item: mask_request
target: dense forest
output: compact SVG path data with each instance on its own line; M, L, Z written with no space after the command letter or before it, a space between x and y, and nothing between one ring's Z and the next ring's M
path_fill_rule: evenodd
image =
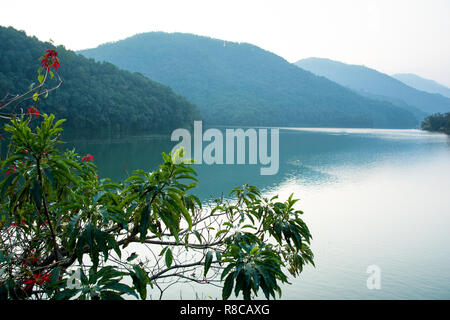
M73 51L67 50L61 45L56 48L59 53L61 67L58 71L63 81L59 89L51 93L48 99L41 100L39 106L40 112L53 113L58 117L68 119L66 127L78 129L99 129L103 128L127 130L134 129L158 132L165 132L177 127L186 127L192 125L194 119L200 119L198 108L178 94L174 92L168 87L153 81L139 74L123 70L109 63L100 63L77 54ZM36 71L40 65L38 59L46 49L55 47L51 44L42 42L34 37L28 37L24 32L11 28L0 27L0 100L7 94L20 94L27 90L31 83L36 81Z
M229 42L190 34L153 32L138 35L116 42L102 45L94 49L82 50L81 54L99 61L108 61L122 68L135 72L139 72L148 77L171 87L197 105L205 121L210 124L229 125L354 127L410 128L419 126L419 122L411 113L388 102L383 102L363 97L325 78L317 76L299 68L276 55L250 44Z
M439 113L431 115L430 115L424 119L420 127L424 130L438 132L442 132L450 135L450 112L443 114Z
M309 58L295 62L296 65L317 75L325 77L359 93L376 99L388 101L400 107L410 110L421 120L428 114L439 112L450 112L450 99L439 94L434 94L417 90L394 78L388 75L367 67L358 65L351 65L336 61L320 58Z

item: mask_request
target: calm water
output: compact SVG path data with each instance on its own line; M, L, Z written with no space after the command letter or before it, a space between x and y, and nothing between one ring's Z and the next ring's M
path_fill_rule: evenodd
M300 199L299 208L305 212L304 217L314 237L312 247L315 254L316 269L308 266L301 275L283 288L283 299L450 299L450 138L444 135L426 133L416 130L328 129L281 129L280 134L280 170L276 176L259 176L259 165L196 165L200 183L197 193L205 201L212 197L227 194L233 187L246 183L258 186L267 194L278 194L284 199L292 192ZM91 139L66 137L68 148L75 146L80 154L93 154L101 176L119 180L134 169L154 169L161 160L160 153L170 151L173 145L168 136L140 135ZM196 292L201 297L220 297L220 293L216 288L204 286L200 287L182 286L166 293L164 298L193 298ZM369 290L366 285L367 266L377 265L381 271L381 289Z

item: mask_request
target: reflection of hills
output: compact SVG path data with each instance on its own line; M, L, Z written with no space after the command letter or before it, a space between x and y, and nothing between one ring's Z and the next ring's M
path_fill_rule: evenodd
M405 157L415 157L431 152L435 144L429 142L438 142L447 137L443 135L428 134L413 130L399 131L368 130L353 131L328 129L323 131L315 130L290 130L280 129L280 162L278 174L271 176L260 176L260 165L193 165L198 174L199 184L196 194L203 199L207 199L211 197L228 196L228 192L235 187L246 183L255 185L266 191L275 188L285 181L292 180L296 183L305 185L337 182L341 177L340 173L344 171L350 173L394 159ZM125 168L130 173L135 169L154 170L162 161L161 152L168 153L175 144L168 136L118 136L102 139L73 138L67 137L64 148L76 147L77 152L82 155L89 153L94 155L94 160L99 168L100 177L110 177L114 182L126 177ZM207 145L206 141L203 146Z

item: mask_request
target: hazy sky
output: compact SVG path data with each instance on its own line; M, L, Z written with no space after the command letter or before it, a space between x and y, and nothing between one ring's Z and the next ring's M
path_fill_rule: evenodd
M450 88L450 0L299 0L295 1L233 0L216 1L212 0L176 0L146 1L128 0L124 1L106 0L50 1L0 0L0 25L16 27L45 41L52 39L57 44L64 44L67 48L75 50L94 47L102 43L122 39L137 33L152 31L182 32L199 34L231 41L248 42L273 52L292 62L311 56L323 57L348 63L365 65L389 74L409 72L438 81Z

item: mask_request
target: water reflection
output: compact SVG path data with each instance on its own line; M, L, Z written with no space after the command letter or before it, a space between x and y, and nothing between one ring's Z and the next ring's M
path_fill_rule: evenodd
M450 299L450 236L448 232L450 224L450 139L446 135L428 133L416 130L330 129L280 129L280 170L275 176L260 176L258 165L195 165L200 183L197 192L203 200L229 192L235 186L247 183L256 185L268 194L279 194L282 199L293 193L301 199L299 206L305 213L304 219L310 227L314 238L312 247L316 255L316 268L307 268L300 278L292 280L293 285L284 287L284 299ZM161 161L160 152L169 152L174 144L168 136L120 136L104 139L66 137L66 148L76 147L80 154L94 154L101 176L119 180L134 169L153 170ZM179 299L181 290L183 298L195 298L195 294L220 298L218 289L205 287L179 287L168 293L167 298ZM374 264L382 269L382 290L367 290L367 267Z
M316 184L337 182L339 173L363 170L381 163L417 157L442 149L444 141L448 147L450 142L447 136L439 134L430 134L415 130L336 129L281 129L280 134L280 166L278 174L271 176L261 176L259 173L260 165L195 165L194 167L198 173L200 182L198 192L201 198L205 199L211 196L218 196L239 185L246 183L252 184L264 189L272 189L284 181L296 179L303 184ZM81 138L73 136L65 136L66 143L63 148L75 148L81 154L93 154L101 177L109 177L114 180L121 180L134 169L154 170L161 161L161 152L169 152L175 144L169 136L155 135L124 136L93 138Z

